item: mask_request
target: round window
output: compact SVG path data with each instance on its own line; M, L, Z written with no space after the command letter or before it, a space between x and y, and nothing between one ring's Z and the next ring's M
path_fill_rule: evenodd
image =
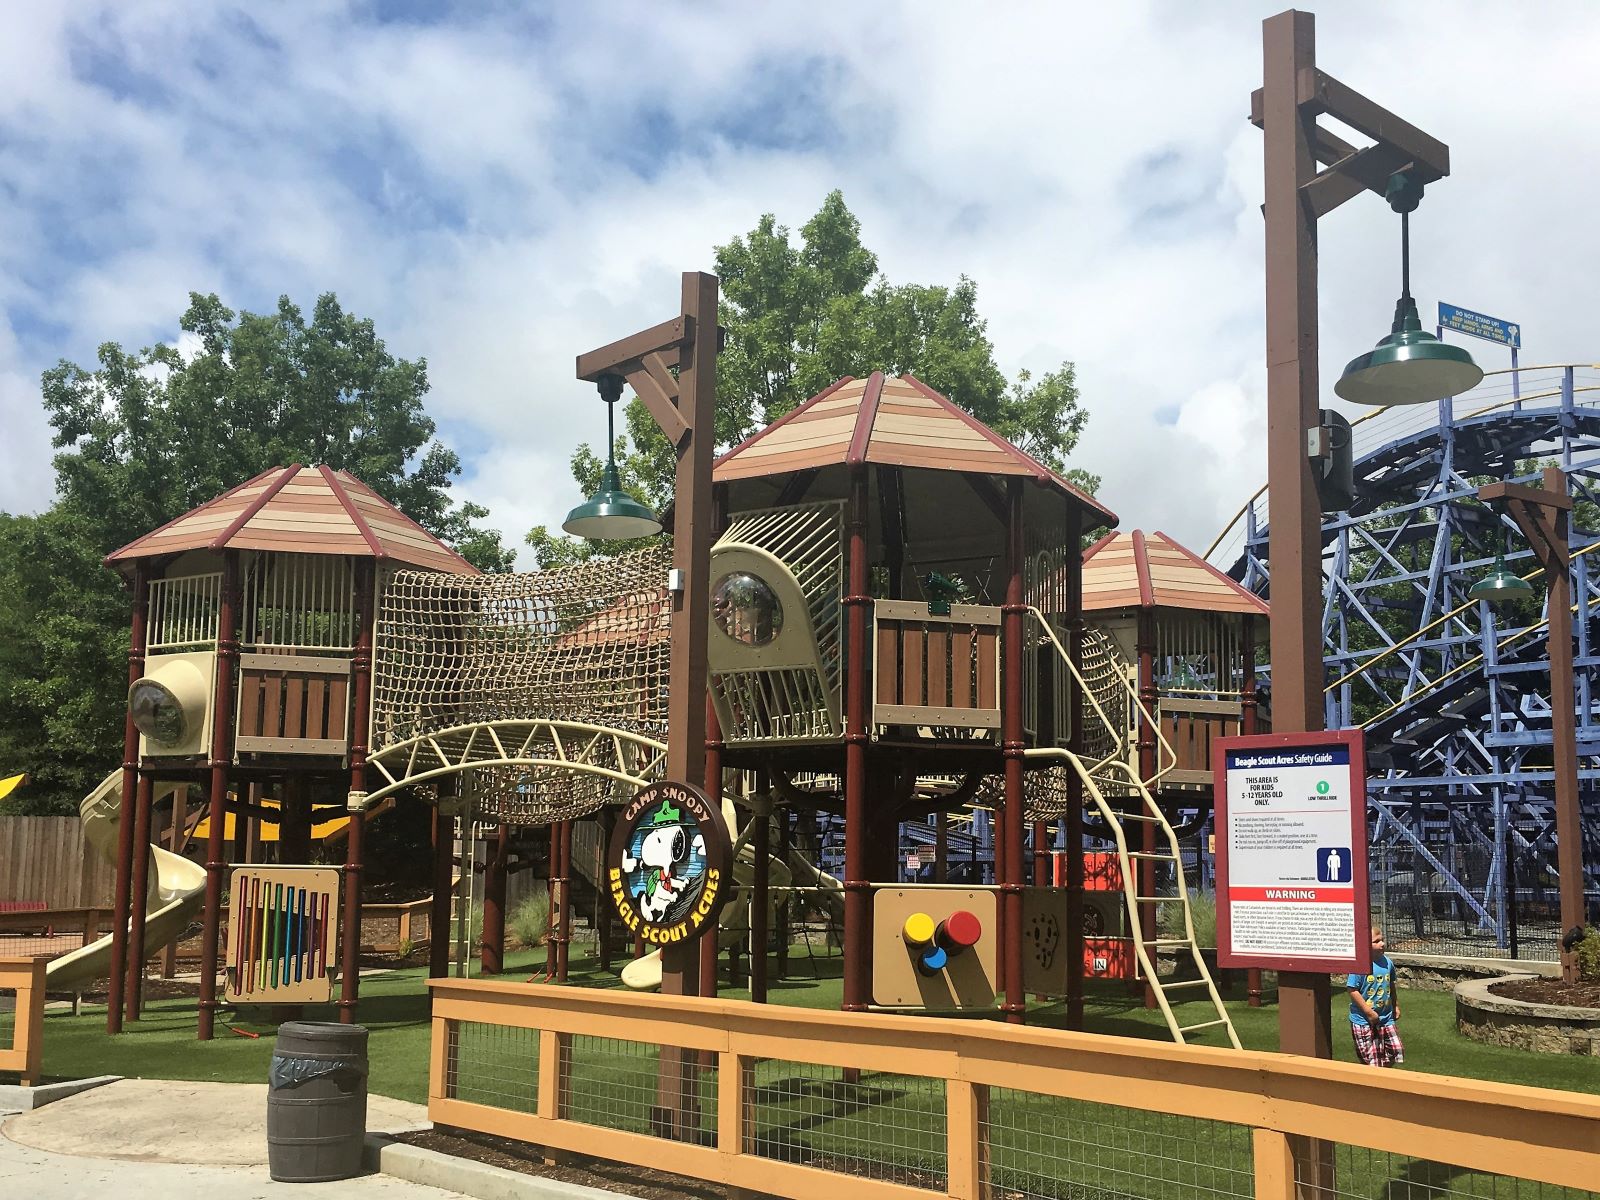
M720 629L733 640L749 646L764 646L773 641L781 630L783 621L782 607L773 589L762 578L747 572L732 572L718 580L712 592L711 605L713 618Z
M186 724L182 706L172 691L162 684L149 677L135 681L130 690L129 705L134 725L148 738L163 745L175 745L182 741Z

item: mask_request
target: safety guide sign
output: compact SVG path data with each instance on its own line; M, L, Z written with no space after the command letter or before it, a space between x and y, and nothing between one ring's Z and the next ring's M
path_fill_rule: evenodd
M1221 737L1214 742L1219 966L1318 972L1368 971L1370 967L1366 851L1364 743L1359 729L1311 733Z

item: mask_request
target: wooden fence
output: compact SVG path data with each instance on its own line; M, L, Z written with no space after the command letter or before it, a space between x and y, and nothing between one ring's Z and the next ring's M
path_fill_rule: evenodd
M0 901L41 902L50 909L110 906L114 889L114 868L86 842L79 819L65 816L0 816Z
M22 958L17 959L0 959L0 992L11 991L14 995L14 1007L11 1017L10 1045L6 1048L0 1038L0 1071L19 1073L23 1086L39 1083L42 1060L42 1032L45 997L45 963L44 959Z
M974 1021L831 1012L731 1001L470 980L434 980L429 1116L435 1122L595 1158L636 1163L752 1192L796 1198L834 1195L879 1200L1104 1194L1145 1197L1235 1196L1251 1200L1382 1194L1390 1178L1440 1182L1428 1195L1532 1197L1545 1185L1584 1189L1600 1182L1600 1097L1370 1068L1276 1054L1185 1046ZM664 1063L706 1062L682 1095L706 1114L675 1128L657 1104Z

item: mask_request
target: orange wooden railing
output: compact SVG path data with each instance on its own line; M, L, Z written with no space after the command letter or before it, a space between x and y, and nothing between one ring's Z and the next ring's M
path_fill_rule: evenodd
M15 990L11 1046L0 1050L0 1071L17 1072L24 1086L34 1085L40 1081L42 1058L42 1032L45 997L45 980L46 960L42 958L0 959L0 990Z

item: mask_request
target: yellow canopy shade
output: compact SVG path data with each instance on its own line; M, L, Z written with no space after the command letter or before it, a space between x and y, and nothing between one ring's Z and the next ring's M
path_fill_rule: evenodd
M13 791L27 782L27 774L18 774L0 780L0 800L4 799Z

